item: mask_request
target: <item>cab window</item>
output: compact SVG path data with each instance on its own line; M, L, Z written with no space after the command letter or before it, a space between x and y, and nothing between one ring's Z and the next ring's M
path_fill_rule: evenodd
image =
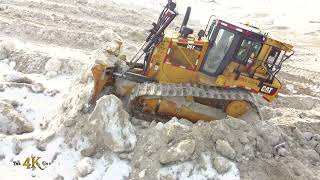
M276 62L277 58L279 55L280 51L278 49L274 48L271 49L273 50L271 50L268 58L267 61L269 64L274 64Z
M255 42L251 40L245 39L243 39L243 40L239 48L239 49L235 55L235 58L240 61L245 62L249 57L252 53L254 56L254 58L256 58L261 48L261 43L259 42Z
M281 50L277 48L273 47L272 48L267 59L266 64L267 68L272 71L276 70L278 67L276 66L278 66L280 61L277 61L279 56L281 52Z
M258 42L254 42L253 45L252 49L252 53L254 53L254 57L255 59L258 55L261 49L262 45L262 43Z
M237 53L236 54L236 59L241 60L239 61L244 61L248 55L250 48L252 44L252 41L250 40L244 39L242 42L240 47Z
M231 32L224 29L220 29L214 42L213 47L210 48L208 52L203 66L203 70L208 73L210 74L214 74L218 68L225 56L228 52L232 42L235 36L235 34Z

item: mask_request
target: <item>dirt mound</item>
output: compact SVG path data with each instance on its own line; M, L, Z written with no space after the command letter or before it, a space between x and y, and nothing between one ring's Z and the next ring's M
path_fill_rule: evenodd
M316 179L318 176L309 169L316 169L320 159L313 146L309 146L306 144L319 144L318 140L313 138L301 143L296 136L289 136L278 127L266 122L261 122L231 118L207 123L200 121L196 124L184 123L186 120L181 120L173 119L167 123L151 123L150 128L139 131L137 145L131 162L134 168L132 176L138 178L139 173L143 171L146 179L162 178L170 176L174 179L185 178L192 178L200 175L203 179L212 178L218 178L220 173L228 173L232 174L239 171L236 177L246 179L254 179L258 177L269 180L272 169L269 168L277 169L277 173L273 174L271 179L282 179L285 177L291 177L288 179ZM206 162L204 157L210 158L209 165L213 169L214 175L203 173L208 166L208 162ZM180 168L186 162L194 168L188 169ZM301 156L301 153L309 152L309 155ZM250 171L256 164L258 168L253 171ZM225 167L220 166L225 163L230 164ZM175 169L174 173L167 169ZM238 165L233 168L229 167L236 164ZM304 167L298 169L295 167ZM299 131L297 127L295 131ZM290 165L286 164L290 161ZM240 170L234 171L238 168ZM188 174L188 176L183 175Z

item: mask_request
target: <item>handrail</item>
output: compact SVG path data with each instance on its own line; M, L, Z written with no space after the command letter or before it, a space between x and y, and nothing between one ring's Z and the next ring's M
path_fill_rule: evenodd
M280 64L278 64L267 62L267 60L261 60L257 58L251 58L255 61L261 62L258 67L255 68L254 71L261 66L267 71L269 77L267 79L271 81L272 79L276 78L276 76L281 69L282 67L283 62L291 57L294 53L293 49L291 52L291 53L292 54L286 55L287 51L285 51L285 54L283 54L279 63ZM269 68L272 67L272 69ZM274 67L274 71L273 69Z
M216 17L216 15L211 15L206 26L205 30L204 30L207 37L209 35L205 32L207 32L207 29L211 21L212 17Z

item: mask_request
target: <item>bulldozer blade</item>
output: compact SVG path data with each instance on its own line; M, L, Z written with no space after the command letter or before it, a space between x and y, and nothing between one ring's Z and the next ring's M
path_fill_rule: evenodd
M90 103L91 104L95 104L98 96L100 95L104 87L107 86L112 85L114 81L113 78L114 67L109 67L105 65L99 64L95 64L92 68L91 70L93 75L94 83L94 87L92 97Z

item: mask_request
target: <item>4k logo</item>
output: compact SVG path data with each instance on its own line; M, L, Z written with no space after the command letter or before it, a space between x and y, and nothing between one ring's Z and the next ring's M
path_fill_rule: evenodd
M40 161L41 157L33 156L29 156L31 157L27 157L23 162L22 166L23 166L27 169L38 169L43 170L45 169L47 165L49 165L51 164L45 161ZM15 160L17 161L13 161L13 165L15 166L19 166L21 165L20 160Z
M24 167L25 165L27 169L33 168L31 169L38 168L42 170L43 170L45 169L41 167L39 163L39 159L42 157L39 157L31 156L31 158L29 157L26 158L23 164Z

